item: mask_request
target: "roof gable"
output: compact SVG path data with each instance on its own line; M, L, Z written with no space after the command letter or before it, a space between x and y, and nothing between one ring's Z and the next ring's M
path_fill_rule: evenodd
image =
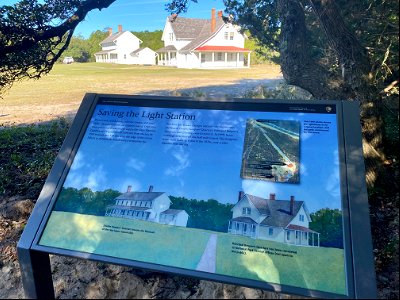
M287 227L290 223L295 217L298 213L304 203L303 201L293 201L293 214L290 213L290 200L266 200L266 201L271 213L260 223L262 225L278 227Z
M170 17L167 19L171 26L176 39L187 40L191 40L191 42L180 50L185 51L190 51L200 46L209 40L213 37L222 29L226 22L221 18L216 18L216 23L214 32L211 31L211 20L207 19L194 19L192 18Z
M124 31L122 32L118 32L109 36L102 41L101 40L100 45L107 44L115 44L115 41L122 36L122 35L127 34L134 38L135 38L141 42L142 42L141 40L132 33L129 31Z
M164 194L166 194L163 192L127 192L115 198L115 200L124 200L143 201L152 201Z

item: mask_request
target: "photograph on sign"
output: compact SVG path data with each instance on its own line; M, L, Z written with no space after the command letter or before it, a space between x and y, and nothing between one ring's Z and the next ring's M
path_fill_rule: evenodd
M299 148L300 142L299 135L300 123L297 121L291 121L252 119L248 119L246 127L241 174L241 178L258 179L279 182L299 183Z
M343 239L342 206L340 184L337 117L335 113L313 113L288 111L273 112L147 107L99 103L95 108L85 133L39 241L39 245L138 261L208 273L278 284L344 295L348 294Z

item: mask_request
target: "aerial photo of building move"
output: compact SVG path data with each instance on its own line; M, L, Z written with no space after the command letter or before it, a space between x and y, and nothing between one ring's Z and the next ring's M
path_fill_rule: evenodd
M299 134L300 128L300 122L296 121L284 120L247 119L244 147L242 158L241 177L248 179L256 179L277 182L299 183L299 164L300 142Z

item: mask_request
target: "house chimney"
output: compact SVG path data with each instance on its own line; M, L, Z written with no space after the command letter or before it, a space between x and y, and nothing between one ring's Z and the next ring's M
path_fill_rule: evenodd
M295 199L294 201L295 197L293 196L291 196L290 199L290 215L293 215L294 213L294 203Z
M219 12L218 10L218 18L222 19L222 18L223 13L221 9Z
M244 192L243 191L239 191L238 198L238 202L243 198L244 194Z
M113 35L112 34L112 29L110 26L108 29L109 36Z
M171 15L170 20L172 22L176 21L175 20L178 16L179 15L175 13Z
M118 25L118 32L121 33L122 33L122 25Z
M149 188L148 193L149 191L149 193L153 191L153 185L150 185Z
M276 200L276 194L274 193L270 193L269 198L269 200Z
M132 186L130 185L128 185L127 189L127 193L130 193L131 191Z
M215 10L215 8L212 8L211 15L211 33L214 33L216 25Z

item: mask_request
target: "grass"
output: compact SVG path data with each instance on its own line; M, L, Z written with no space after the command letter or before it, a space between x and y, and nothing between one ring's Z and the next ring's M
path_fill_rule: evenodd
M164 225L138 220L129 220L120 218L83 215L79 214L54 211L51 216L39 243L41 245L110 256L190 269L195 269L200 260L202 254L208 241L210 233L203 231L199 231L195 234L189 233L186 228ZM101 230L106 223L111 230L123 230L115 228L130 228L124 232L132 232L132 234L126 233L107 231Z
M12 127L4 129L0 129L0 196L6 196L23 195L29 198L36 199L53 164L56 156L67 133L69 127L69 123L63 119L59 119L48 124L37 125L33 125L25 127Z
M129 94L167 90L172 91L184 88L189 88L223 84L236 82L240 80L275 78L280 76L279 66L269 65L255 66L251 68L239 69L208 70L204 69L181 69L158 66L134 66L98 63L75 63L69 65L57 64L49 74L38 80L29 80L16 83L4 96L4 103L11 106L28 105L47 105L80 102L86 92L106 93Z
M162 225L145 221L84 215L57 211L52 213L46 228L40 240L41 245L147 262L194 270L199 262L212 232L196 229ZM250 238L223 233L217 233L216 273L235 277L295 286L307 289L346 294L346 289L344 265L344 254L342 249L307 247L298 247L270 241L256 240ZM245 255L238 254L232 252L233 242L258 247L252 249L272 249L273 254L247 251ZM119 232L102 230L106 224L108 229L115 230ZM121 232L125 228L125 232L132 232L132 234ZM291 253L291 256L281 255Z

